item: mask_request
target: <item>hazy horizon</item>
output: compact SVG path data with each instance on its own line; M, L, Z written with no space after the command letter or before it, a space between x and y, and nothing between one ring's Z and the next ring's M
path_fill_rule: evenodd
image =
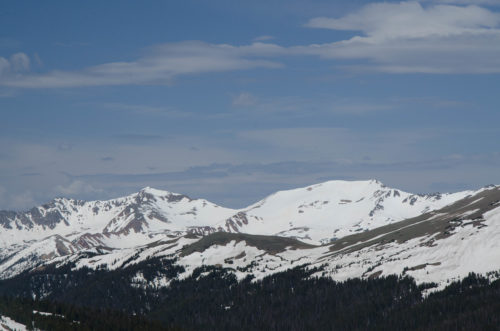
M117 1L73 3L63 1L3 3L0 24L0 210L21 210L50 201L57 196L89 200L113 198L138 191L147 186L204 198L221 205L236 208L251 204L273 192L336 179L346 180L377 179L386 185L414 193L452 192L500 183L499 113L500 59L500 0L460 0L390 1L256 1L249 3L225 1L187 1L178 2L146 1L141 3Z

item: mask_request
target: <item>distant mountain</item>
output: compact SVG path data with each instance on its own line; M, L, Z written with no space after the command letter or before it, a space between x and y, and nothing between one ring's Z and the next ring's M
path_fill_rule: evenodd
M116 249L130 249L169 236L177 236L189 233L200 233L216 231L213 227L217 222L233 215L235 210L223 208L202 199L193 200L184 195L146 188L139 192L125 197L104 201L85 201L62 198L55 199L49 203L24 212L0 211L0 275L9 276L30 268L40 263L93 248L105 251Z
M473 190L450 194L437 194L425 195L413 194L387 187L380 182L375 180L370 181L331 181L297 189L277 192L249 207L245 208L224 222L221 230L229 232L240 232L253 234L276 235L296 238L312 244L327 244L347 235L369 230L398 221L423 214L432 210L438 209L474 193Z
M246 208L238 210L221 207L203 199L192 199L184 195L148 188L128 196L106 201L83 201L61 198L25 212L0 211L0 278L8 278L30 270L39 270L49 265L64 266L70 264L76 270L84 267L113 270L126 267L150 258L173 258L184 270L178 277L186 277L203 264L226 268L240 279L249 275L258 278L299 265L322 266L321 274L337 280L359 277L376 277L389 274L410 275L418 282L435 282L442 285L449 279L463 277L470 271L485 273L500 269L500 187L494 186L450 194L418 195L387 187L375 180L367 181L332 181L292 190L277 192ZM150 279L138 272L131 280L136 286L168 286L171 279L163 275Z
M0 211L0 245L4 247L26 241L37 240L53 235L63 236L77 245L95 246L96 242L89 239L114 236L121 237L136 234L153 235L157 232L179 234L191 233L204 234L220 231L296 237L314 244L326 243L337 238L357 232L371 229L440 208L473 193L468 191L451 194L417 195L386 187L377 180L352 182L332 181L294 190L277 192L249 207L238 210L220 207L204 199L192 199L184 195L150 188L146 188L137 193L125 197L104 201L85 201L62 198L55 199L49 203L24 212Z

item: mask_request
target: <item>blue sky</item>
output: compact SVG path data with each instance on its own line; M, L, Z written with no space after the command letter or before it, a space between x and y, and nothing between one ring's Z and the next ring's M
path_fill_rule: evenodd
M116 197L149 186L206 198L229 207L243 207L275 191L333 179L379 179L387 185L413 192L457 191L500 182L500 108L500 0L463 0L391 2L349 1L197 1L106 1L68 2L12 1L3 3L0 9L0 209L24 209L59 196L92 199Z

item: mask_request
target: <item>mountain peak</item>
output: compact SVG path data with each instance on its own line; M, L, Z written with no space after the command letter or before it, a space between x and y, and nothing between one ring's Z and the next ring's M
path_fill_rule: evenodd
M386 187L382 182L376 179L370 179L369 182L371 184L377 184L381 186L382 187Z
M155 201L157 197L163 200L166 199L171 202L183 200L181 199L185 198L190 201L194 200L189 197L183 194L162 190L157 189L147 186L142 189L137 193L135 194L139 197L148 198L153 198Z
M355 180L351 181L347 180L332 180L312 185L299 189L298 190L306 189L308 191L312 191L318 188L329 191L344 192L356 191L360 190L362 191L367 190L376 190L389 188L378 180L374 179L368 180Z
M333 243L340 239L356 235L360 236L373 230L387 226L393 226L400 221L420 217L433 221L447 216L454 225L474 210L472 226L482 227L474 207L466 207L473 202L485 210L497 207L500 190L484 192L479 198L473 197L482 191L468 191L451 194L427 195L418 195L387 187L376 179L354 181L334 180L285 191L277 192L246 208L236 210L218 206L204 199L191 199L185 195L157 189L148 186L128 196L103 201L99 200L87 202L63 198L23 213L9 212L0 213L0 278L64 255L71 259L74 254L93 247L106 247L119 255L122 249L141 249L145 247L156 247L158 240L179 240L177 246L169 242L173 251L196 239L192 235L205 235L218 231L265 236L276 236L292 238L314 245ZM409 267L438 262L417 261ZM17 261L27 261L15 269L10 268ZM49 247L44 238L60 238L51 242ZM239 256L231 247L231 257ZM39 250L40 244L47 250ZM192 237L183 237L188 234Z
M156 189L149 186L146 186L139 191L139 193L145 193L154 195L159 196L174 194L176 194L175 193L163 190Z
M309 185L312 186L318 186L327 185L336 186L334 185L343 186L372 185L381 186L379 187L385 188L386 186L380 181L376 179L369 179L365 180L331 180L319 183L314 185Z

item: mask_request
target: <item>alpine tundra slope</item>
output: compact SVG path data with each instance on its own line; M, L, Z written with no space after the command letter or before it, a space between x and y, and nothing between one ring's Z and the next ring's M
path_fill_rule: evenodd
M418 282L435 282L442 287L450 280L463 277L471 271L486 274L500 269L500 186L489 186L478 190L446 194L418 195L387 187L375 180L365 181L331 181L297 189L277 192L246 208L237 210L221 207L203 199L192 199L184 195L148 188L126 197L105 201L84 201L62 198L24 212L0 211L0 278L7 278L51 264L61 266L72 263L75 269L85 267L115 270L155 257L174 259L184 270L177 278L188 277L200 265L212 265L226 268L240 279L250 275L259 278L300 265L323 266L318 274L338 280L359 277L375 277L392 274L410 275ZM147 282L139 272L130 281L136 285L168 286L171 279L162 276Z

